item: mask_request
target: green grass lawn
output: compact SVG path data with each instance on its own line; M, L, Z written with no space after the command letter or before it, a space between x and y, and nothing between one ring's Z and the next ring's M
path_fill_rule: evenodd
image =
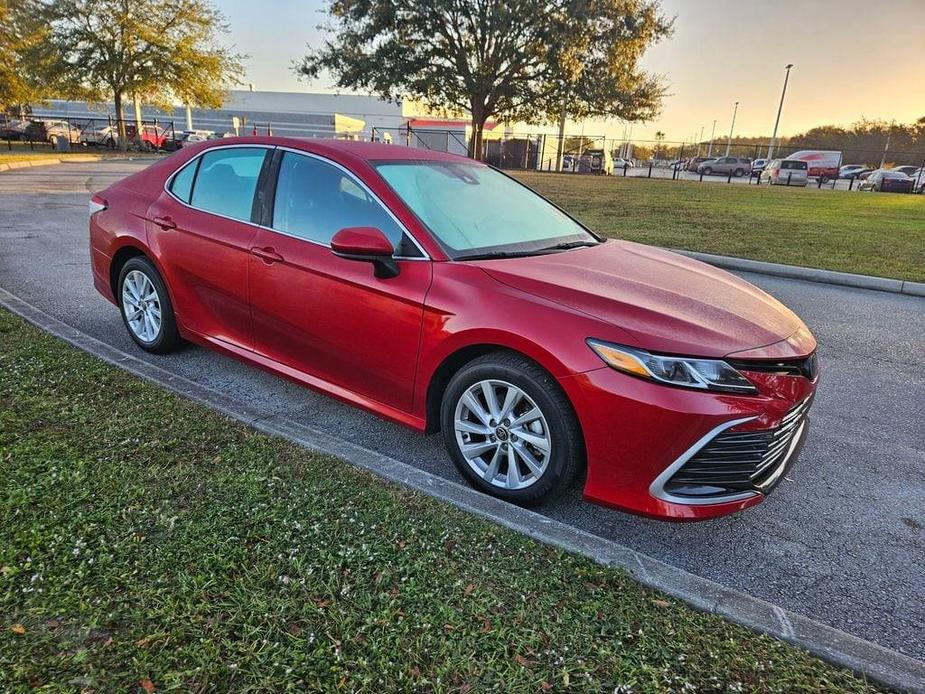
M621 572L541 544L277 438L268 437L76 350L0 309L0 691L376 691L596 691L696 691L858 692L875 690L856 677L771 638L758 635L643 588Z
M532 173L517 173L518 177L603 235L656 245L789 264L925 282L925 195L878 194L699 182Z

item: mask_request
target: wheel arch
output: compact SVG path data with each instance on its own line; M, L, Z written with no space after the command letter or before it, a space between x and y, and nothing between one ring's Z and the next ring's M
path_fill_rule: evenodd
M425 400L425 434L437 433L440 429L440 411L443 395L450 381L457 372L473 360L491 353L510 353L531 362L548 374L552 380L558 383L556 372L562 372L565 367L548 354L532 354L499 340L469 343L458 347L442 358L428 379ZM570 403L578 421L574 404Z
M166 288L174 313L179 324L180 312L175 299L174 292L161 265L148 248L144 247L131 237L126 237L126 242L113 253L109 266L109 277L110 287L117 304L121 306L118 288L119 275L126 262L135 257L142 257L153 264Z

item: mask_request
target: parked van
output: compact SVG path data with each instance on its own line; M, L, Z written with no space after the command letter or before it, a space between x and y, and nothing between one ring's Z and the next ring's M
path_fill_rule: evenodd
M824 183L837 178L842 161L842 152L833 150L802 150L788 156L785 160L798 160L807 162L809 168L808 177L819 179Z
M761 175L761 181L766 181L771 185L788 185L805 187L808 183L809 173L809 164L801 160L777 159L769 161Z

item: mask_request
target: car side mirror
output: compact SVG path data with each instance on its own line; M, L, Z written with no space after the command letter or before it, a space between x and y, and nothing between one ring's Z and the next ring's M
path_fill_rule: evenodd
M374 273L377 278L386 279L396 277L399 273L399 266L393 257L394 248L386 236L380 229L373 227L349 227L340 230L333 237L331 241L331 248L334 255L345 259L370 262L374 265Z

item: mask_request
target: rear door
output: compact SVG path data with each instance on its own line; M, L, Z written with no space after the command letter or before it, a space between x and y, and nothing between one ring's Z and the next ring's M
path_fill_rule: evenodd
M354 175L335 163L314 155L278 150L278 171L273 198L271 229L260 229L253 241L254 252L249 261L250 292L257 352L275 361L406 412L411 409L423 315L424 300L432 279L431 263L391 213ZM389 279L375 278L372 263L339 258L330 251L331 237L343 227L369 226L381 229L393 243L400 273Z
M252 220L260 217L254 197L261 177L269 174L269 148L256 146L234 146L209 149L182 168L169 180L166 189L148 209L146 224L149 244L162 264L180 322L188 330L246 350L253 350L254 342L248 295L248 271L249 253L258 228Z

